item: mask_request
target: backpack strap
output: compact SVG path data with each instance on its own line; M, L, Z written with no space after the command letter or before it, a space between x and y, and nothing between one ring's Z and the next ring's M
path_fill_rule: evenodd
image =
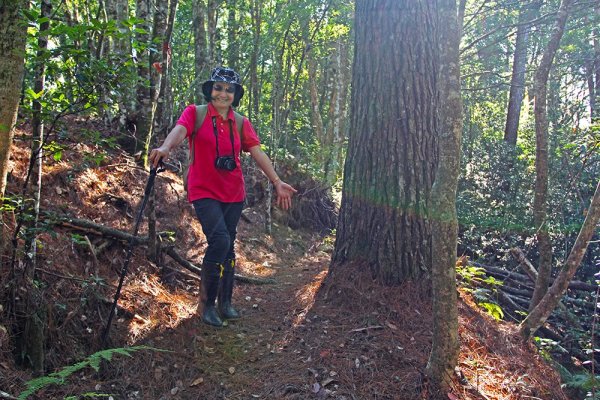
M240 114L234 111L234 113L236 124L237 129L240 137L240 141L243 143L244 136L243 133L243 125L244 119L243 115Z
M206 116L207 112L207 105L196 105L196 118L194 130L192 133L190 142L191 142L189 150L189 155L190 165L194 163L194 146L193 142L196 135Z

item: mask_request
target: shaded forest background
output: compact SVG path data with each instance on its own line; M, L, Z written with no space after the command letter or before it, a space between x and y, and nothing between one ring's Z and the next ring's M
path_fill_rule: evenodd
M323 234L335 234L335 217L317 210L331 200L339 201L350 128L354 2L349 0L260 1L256 0L199 1L105 0L42 0L22 3L21 20L26 26L24 78L18 85L20 134L13 139L34 149L27 180L10 187L3 200L3 283L35 272L35 250L44 245L39 235L52 229L37 220L44 165L58 166L67 152L80 152L82 168L111 165L112 150L123 149L143 167L149 149L162 140L187 104L203 102L199 87L214 65L228 65L241 73L246 93L238 109L252 120L266 150L289 182L301 186L311 177L310 189L328 200L298 204L288 217L273 215L268 199L264 220L265 232L271 232L273 220L286 222L295 229L309 227ZM523 262L512 255L520 252L535 266L542 262L534 212L536 184L536 133L533 97L535 75L552 32L560 1L460 1L464 11L460 54L464 127L457 204L459 227L457 271L461 284L471 292L478 305L496 318L519 323L527 312L534 285L518 273ZM573 1L568 11L569 18L547 81L548 175L547 215L543 226L550 243L553 276L562 268L573 246L600 176L600 37L600 1ZM575 277L579 286L563 298L563 305L536 338L542 352L555 355L564 365L563 378L577 384L587 398L599 398L594 391L598 342L594 337L596 301L596 274L600 265L599 239L597 229ZM73 143L69 137L74 118L90 120L98 128L81 131L81 143ZM3 299L7 312L1 315L9 328L12 292L6 289ZM21 360L40 372L45 368L41 359ZM17 172L8 165L8 181L17 181ZM259 197L272 195L258 187ZM184 149L174 163L185 159Z

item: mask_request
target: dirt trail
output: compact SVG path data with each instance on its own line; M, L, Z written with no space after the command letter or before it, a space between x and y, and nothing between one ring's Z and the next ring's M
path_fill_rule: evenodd
M274 240L270 247L280 249L277 254L255 251L251 254L253 261L240 262L240 270L242 274L258 269L269 273L276 283L263 285L237 283L234 293L234 303L243 316L240 320L229 322L228 326L218 329L203 324L197 314L182 320L176 327L154 334L135 344L146 344L170 352L149 352L139 353L131 360L117 362L119 372L113 379L100 385L102 392L114 393L117 398L168 399L228 399L279 398L302 390L291 383L273 381L273 376L281 376L281 372L289 371L294 376L298 367L286 351L289 345L298 341L296 329L302 322L311 305L317 288L324 276L330 255L320 250L318 243L310 243L311 236L297 234L295 239L308 241L300 243L289 240ZM245 242L242 234L241 247L245 249L257 245L253 240Z

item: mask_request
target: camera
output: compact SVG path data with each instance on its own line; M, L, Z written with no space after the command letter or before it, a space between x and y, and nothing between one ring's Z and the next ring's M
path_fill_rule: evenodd
M225 156L221 157L217 157L215 161L215 166L217 169L221 169L229 171L233 171L236 167L236 163L234 158L231 156Z

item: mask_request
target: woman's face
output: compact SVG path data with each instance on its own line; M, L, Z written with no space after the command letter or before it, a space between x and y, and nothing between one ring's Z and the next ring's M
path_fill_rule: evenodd
M214 82L212 87L212 91L211 96L213 105L217 108L229 108L232 104L235 94L235 86L232 84L221 82Z

